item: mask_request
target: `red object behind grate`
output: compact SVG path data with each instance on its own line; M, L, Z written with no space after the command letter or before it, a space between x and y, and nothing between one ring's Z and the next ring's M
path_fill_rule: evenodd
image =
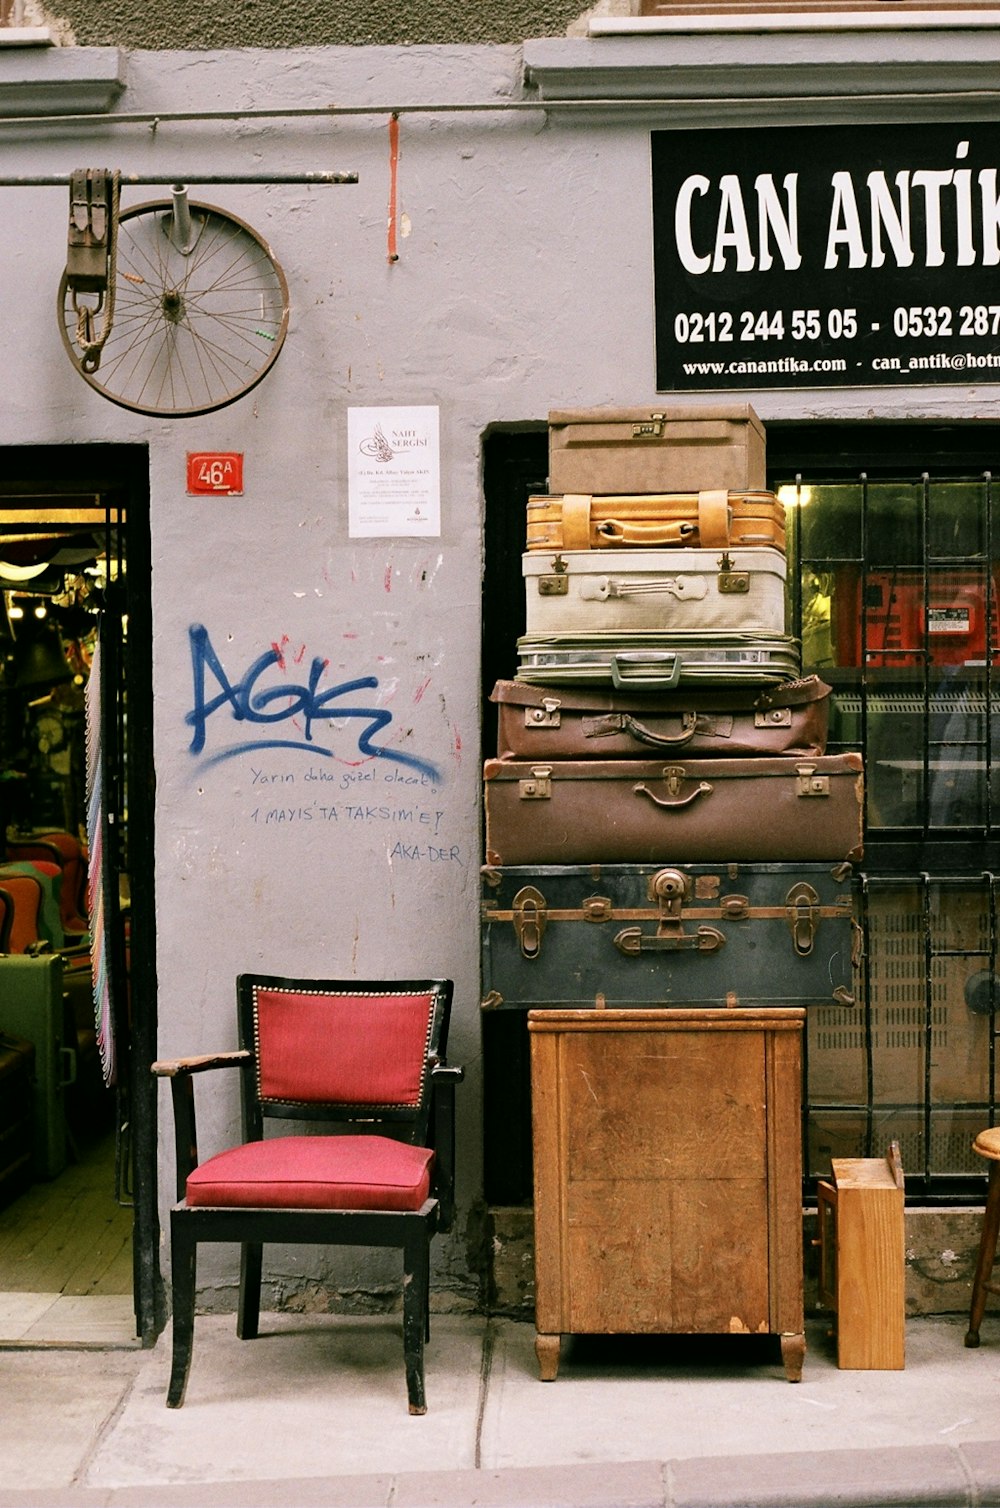
M992 628L987 632L987 575L979 570L933 570L928 574L926 592L923 573L919 570L869 571L863 580L843 581L836 593L836 633L839 664L861 666L864 647L867 666L892 669L923 666L926 657L931 665L985 665L988 647L993 664L1000 664L1000 615L998 611L1000 572L995 566L991 596Z

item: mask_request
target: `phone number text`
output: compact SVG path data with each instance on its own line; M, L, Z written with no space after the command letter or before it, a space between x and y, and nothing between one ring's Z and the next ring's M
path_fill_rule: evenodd
M853 308L832 308L828 310L798 309L790 311L742 311L678 312L673 321L674 340L679 344L750 342L790 339L800 341L823 339L852 340L860 333L858 311ZM892 312L892 332L895 337L995 336L1000 334L1000 309L999 305L963 305L956 309L946 306L898 306ZM876 332L881 326L873 322L869 328Z

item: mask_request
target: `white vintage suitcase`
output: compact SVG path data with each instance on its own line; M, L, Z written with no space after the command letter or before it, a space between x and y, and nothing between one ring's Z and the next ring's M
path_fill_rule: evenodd
M521 556L526 595L526 630L529 634L578 633L619 629L628 632L647 630L716 630L783 634L786 621L786 557L776 548L720 549L591 550L561 551L553 554L530 550Z

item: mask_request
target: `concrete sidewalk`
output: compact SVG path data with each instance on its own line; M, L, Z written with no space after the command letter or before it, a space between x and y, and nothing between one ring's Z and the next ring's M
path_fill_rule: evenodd
M530 1505L535 1508L807 1508L811 1505L1000 1505L1000 1319L988 1313L980 1350L964 1349L964 1316L912 1319L907 1325L907 1367L901 1372L841 1372L823 1322L811 1324L803 1381L787 1383L773 1338L566 1338L558 1380L539 1382L530 1324L478 1316L435 1315L426 1366L428 1414L407 1414L398 1317L265 1315L259 1341L239 1342L233 1317L198 1317L187 1402L178 1412L164 1407L170 1330L153 1350L0 1350L0 1508L162 1504L353 1508L464 1508L468 1505Z

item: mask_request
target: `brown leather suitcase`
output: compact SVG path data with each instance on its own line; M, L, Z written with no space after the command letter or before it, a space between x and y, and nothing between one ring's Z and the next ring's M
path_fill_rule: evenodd
M666 406L659 408L595 408L549 412L549 491L555 493L622 494L696 492L705 488L750 491L766 489L764 427L751 405L708 403L696 406Z
M636 495L595 495L591 492L529 497L526 510L526 545L528 550L585 550L590 549L771 547L785 551L785 508L774 493L763 491L702 490L695 492L664 492Z
M485 763L486 860L489 865L612 863L787 862L856 861L862 856L863 766L860 753L742 759L606 760L556 761L493 759Z
M712 688L641 693L575 686L555 688L504 680L496 683L489 699L497 705L497 755L530 759L649 758L651 749L709 758L823 754L826 747L831 688L814 675L776 685Z

